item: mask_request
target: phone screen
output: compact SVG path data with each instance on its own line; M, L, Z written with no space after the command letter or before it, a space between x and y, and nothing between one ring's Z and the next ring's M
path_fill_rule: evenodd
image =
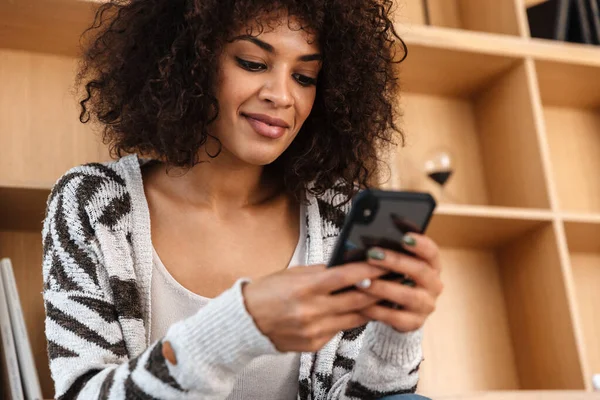
M432 203L418 199L412 199L380 198L376 207L372 207L358 205L351 224L346 228L345 237L342 249L338 249L337 254L331 262L330 266L353 262L366 260L366 252L371 248L376 246L406 253L402 244L402 239L405 233L410 232L422 233L429 220L433 207Z

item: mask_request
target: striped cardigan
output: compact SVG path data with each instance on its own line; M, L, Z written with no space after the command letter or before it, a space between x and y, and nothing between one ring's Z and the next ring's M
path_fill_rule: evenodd
M149 341L152 259L149 211L145 197L140 166L145 162L133 154L112 162L88 164L71 169L57 181L49 197L43 228L43 268L46 336L51 370L57 399L224 399L232 389L236 374L256 356L279 353L269 339L258 330L244 306L240 284L249 280L242 278L194 315L171 326L164 337L153 343ZM422 331L400 333L380 322L371 322L362 327L340 332L317 353L301 353L298 399L376 399L387 395L415 392L422 355L421 345ZM307 216L307 247L309 264L323 263L330 255L348 206L338 209L334 194L332 189L318 198L310 195ZM177 364L172 364L161 355L163 341L169 341L177 357Z

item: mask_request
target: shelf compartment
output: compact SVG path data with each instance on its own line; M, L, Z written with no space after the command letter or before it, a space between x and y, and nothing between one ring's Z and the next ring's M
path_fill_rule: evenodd
M0 183L13 183L17 181L28 186L41 184L50 188L62 174L72 167L84 162L108 160L108 151L101 143L100 137L94 133L90 126L80 123L78 105L73 95L73 82L76 64L74 58L0 49L0 140L0 148L4 151L0 160Z
M436 210L427 231L430 236L434 238L439 245L446 247L465 247L483 250L493 250L524 234L552 221L553 216L550 211L542 210L516 209L509 208L441 205Z
M600 79L598 79L600 72L600 65L583 62L581 63L574 63L545 60L537 60L535 64L538 77L541 98L543 104L548 106L567 107L586 109L596 109L600 108ZM600 60L600 49L594 49L599 60Z
M45 214L46 202L50 193L50 189L38 188L12 187L0 186L0 230L29 231L33 231L37 232L41 235L42 224Z
M522 25L519 21L518 4L514 1L472 0L429 0L427 11L422 0L401 0L396 2L395 18L397 22L407 24L427 24L427 15L430 25L449 28L521 36Z
M96 10L100 2L77 0L27 0L11 1L1 0L0 5L0 48L15 49L72 56L80 54L80 48L79 43L81 34L91 25Z
M551 162L558 195L559 208L565 212L600 213L600 183L596 173L600 168L600 79L600 67L541 61L535 61L542 101L546 133L549 145Z
M498 216L490 217L470 215L452 215L442 209L433 219L429 235L441 245L442 273L445 289L439 300L437 309L425 326L424 359L419 392L433 396L485 391L533 389L538 390L572 389L583 390L584 386L558 251L554 227L547 214L523 213L523 218L514 219ZM478 237L486 230L500 233L483 241Z
M401 80L405 89L400 100L403 113L402 126L406 135L406 147L397 149L392 159L397 168L390 186L431 192L442 203L544 209L550 208L545 176L535 123L530 78L525 62L516 58L476 54L418 45L409 49L409 57L401 67ZM446 186L446 195L440 198L438 186L426 177L423 168L426 155L435 147L446 147L454 156L455 172Z
M598 308L600 304L600 242L598 238L600 234L600 221L593 222L573 221L566 220L564 224L570 256L571 267L575 283L578 311L580 317L585 347L585 355L590 374L600 373L600 327L600 321L598 317ZM587 377L591 382L592 376Z

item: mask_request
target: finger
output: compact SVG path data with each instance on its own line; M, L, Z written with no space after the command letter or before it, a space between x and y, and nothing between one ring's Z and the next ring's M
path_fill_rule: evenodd
M373 306L360 311L360 314L373 320L379 321L388 325L400 332L410 332L419 329L423 324L425 320L423 316L404 310L394 310L387 307L376 305Z
M371 319L367 316L363 315L360 313L356 312L342 315L329 317L321 320L313 326L314 331L312 333L316 337L334 334L341 331L358 327L367 324Z
M413 288L396 282L383 280L374 280L369 288L361 288L360 291L367 293L371 295L391 302L403 306L405 310L427 315L431 314L435 309L435 299L427 291L420 288Z
M439 248L433 240L427 236L415 233L407 233L403 239L403 244L404 248L419 258L426 261L430 267L439 270L441 267L439 260Z
M329 268L327 270L320 274L320 278L314 288L316 293L328 294L337 290L352 286L365 279L373 279L383 275L387 272L381 268L365 262L360 263L351 263Z
M436 281L439 280L439 272L429 267L426 261L404 254L390 250L379 248L373 248L368 251L368 263L374 265L384 268L391 271L407 275L419 286L434 291L436 285Z
M354 290L334 295L328 295L321 297L319 308L323 311L323 315L328 314L342 314L359 310L377 303L380 299L367 293Z

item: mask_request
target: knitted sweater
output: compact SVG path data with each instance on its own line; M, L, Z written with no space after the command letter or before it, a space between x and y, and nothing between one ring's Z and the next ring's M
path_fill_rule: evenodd
M144 192L140 166L145 162L133 154L112 162L88 164L73 168L57 181L49 197L43 228L43 268L46 336L52 377L55 383L56 399L224 399L231 390L237 373L256 356L279 353L268 338L262 334L245 308L241 285L249 280L242 277L231 287L194 315L171 326L164 337L151 344L149 339L152 260L152 249L149 211ZM298 399L376 399L387 395L415 392L422 355L421 345L422 331L400 333L380 322L370 322L364 326L338 333L317 353L301 353ZM338 209L339 196L331 189L321 197L309 196L307 210L307 248L309 264L324 263L328 259L348 208ZM162 343L169 340L178 362L174 365L162 356Z

